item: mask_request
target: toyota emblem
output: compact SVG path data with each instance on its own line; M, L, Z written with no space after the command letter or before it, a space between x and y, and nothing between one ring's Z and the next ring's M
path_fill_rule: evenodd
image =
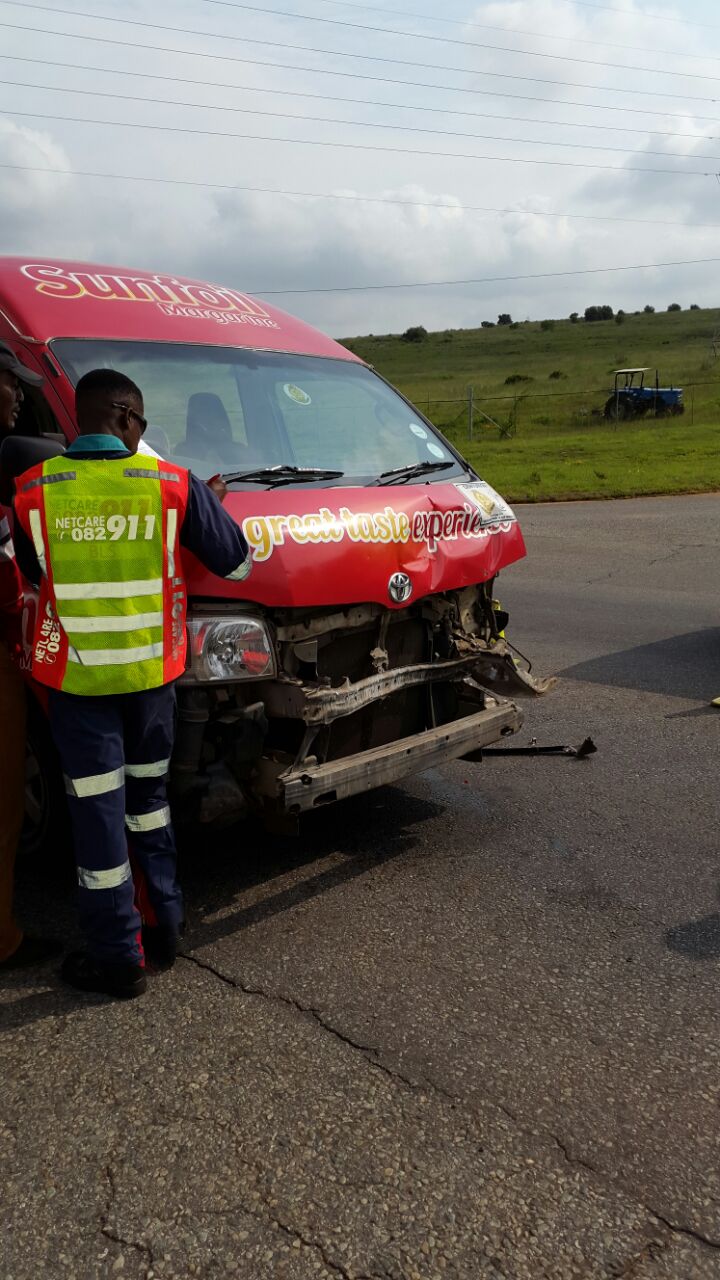
M412 594L413 587L411 578L403 572L396 572L390 578L388 584L388 593L391 600L396 603L400 604L406 602Z

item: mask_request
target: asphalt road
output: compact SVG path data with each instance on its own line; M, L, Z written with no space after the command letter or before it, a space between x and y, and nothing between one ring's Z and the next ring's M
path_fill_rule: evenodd
M318 816L298 843L264 839L240 829L186 850L182 864L191 917L186 956L139 1001L123 1005L64 992L51 972L3 981L0 997L0 1272L3 1280L236 1277L246 1280L669 1280L720 1278L720 1162L717 1151L720 1080L720 931L717 775L720 716L706 705L720 690L720 496L538 507L522 511L530 558L504 575L502 597L511 610L511 635L542 671L562 676L553 695L526 703L527 731L545 742L579 741L590 731L601 749L592 760L536 759L453 765ZM25 868L20 892L27 918L73 937L72 883L68 875Z

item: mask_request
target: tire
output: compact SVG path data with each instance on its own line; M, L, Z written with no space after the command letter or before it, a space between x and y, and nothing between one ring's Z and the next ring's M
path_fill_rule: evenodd
M26 743L26 800L25 821L20 840L20 851L23 856L36 859L70 849L70 826L61 767L52 740L46 716L34 698L28 699L28 713Z
M604 409L605 417L612 421L623 421L633 416L629 404L621 395L616 403L616 398L613 394L607 401Z

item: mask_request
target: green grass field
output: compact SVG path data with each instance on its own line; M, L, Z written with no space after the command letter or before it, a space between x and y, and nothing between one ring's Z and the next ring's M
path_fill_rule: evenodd
M540 322L433 333L422 343L405 342L398 336L366 336L343 341L405 393L457 445L478 471L511 500L552 500L720 490L720 358L720 309L627 315L624 323L555 321L553 329L542 329ZM659 370L660 384L684 387L685 415L678 418L609 423L600 414L613 385L613 370L629 366L650 366L649 381L654 383L654 369ZM473 440L469 439L468 387L474 387ZM519 375L522 381L505 382Z

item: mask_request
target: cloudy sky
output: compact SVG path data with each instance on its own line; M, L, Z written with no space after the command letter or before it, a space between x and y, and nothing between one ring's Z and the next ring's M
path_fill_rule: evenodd
M562 316L598 301L634 310L648 302L717 305L720 263L592 276L357 292L299 292L313 289L513 276L720 257L720 13L715 0L590 3L586 0L443 0L372 0L256 0L255 6L220 0L130 0L47 0L46 5L0 0L0 253L76 258L206 278L264 296L336 335L395 331L417 322L432 328L473 325L509 310L516 318Z

